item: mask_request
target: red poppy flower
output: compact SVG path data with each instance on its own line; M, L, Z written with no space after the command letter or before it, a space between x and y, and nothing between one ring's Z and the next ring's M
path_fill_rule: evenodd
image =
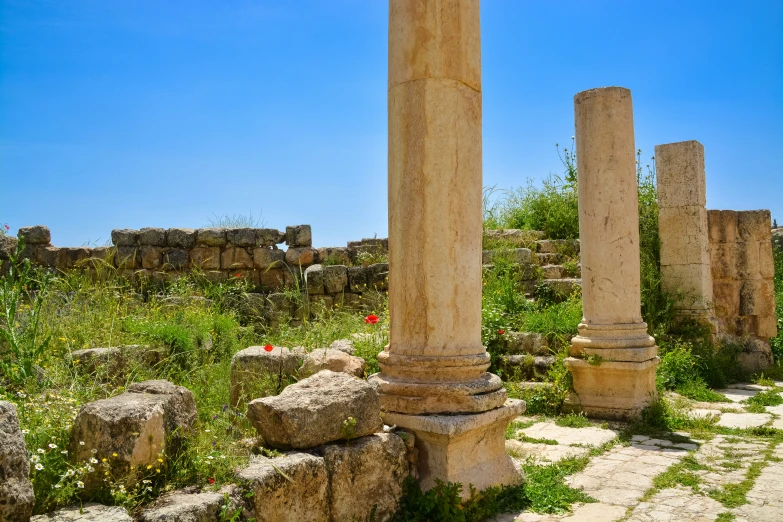
M208 480L209 484L213 484L215 483L215 479L211 477L209 477Z
M6 230L10 230L10 228L6 223L4 226Z
M502 329L500 329L496 332L500 335L502 335L506 332Z
M240 278L241 276L240 272L239 274L238 272L236 275L237 278Z
M379 317L375 315L371 314L365 317L365 323L368 324L374 324L378 323L379 319Z
M264 350L268 352L270 352L275 348L270 344L268 344L264 346Z

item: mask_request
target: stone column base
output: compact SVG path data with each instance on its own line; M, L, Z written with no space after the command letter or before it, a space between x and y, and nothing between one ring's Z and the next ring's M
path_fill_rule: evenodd
M419 472L422 489L426 490L435 486L435 479L463 484L462 497L469 498L471 483L478 492L490 486L518 484L523 479L521 469L505 451L505 434L508 423L525 411L525 401L509 398L502 407L476 414L442 415L409 415L391 412L382 412L383 422L414 432L416 439L415 445L419 452Z
M655 371L660 359L656 357L645 361L633 362L611 361L603 361L598 364L591 364L585 359L570 357L565 360L566 366L573 376L573 391L566 400L565 406L568 411L583 412L589 416L614 420L630 420L638 417L643 409L658 398L655 383Z

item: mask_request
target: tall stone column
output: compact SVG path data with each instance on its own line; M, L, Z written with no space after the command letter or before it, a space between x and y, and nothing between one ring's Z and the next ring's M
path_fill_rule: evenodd
M655 398L655 369L659 361L654 339L647 334L647 326L641 317L638 197L635 163L635 150L631 93L627 88L607 87L580 92L575 97L575 116L581 257L583 294L583 318L578 328L580 333L573 338L566 364L573 376L573 393L567 401L571 407L599 417L621 419L634 417Z
M389 0L389 136L389 277L390 343L377 359L382 372L371 379L379 385L385 421L414 431L419 449L421 482L425 488L432 486L436 478L481 488L519 480L519 474L504 450L504 431L509 420L524 410L524 402L509 400L498 376L487 373L490 357L481 341L482 170L480 29L478 0Z
M679 314L701 320L715 331L714 320L712 316L713 288L710 261L709 231L706 204L706 184L704 146L696 140L655 146L659 217L659 234L661 241L661 272L663 289L675 297Z

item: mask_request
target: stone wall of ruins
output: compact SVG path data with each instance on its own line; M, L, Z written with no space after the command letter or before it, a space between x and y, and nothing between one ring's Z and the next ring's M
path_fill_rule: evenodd
M750 211L708 210L711 273L713 280L714 312L719 322L719 329L721 333L739 337L750 337L765 341L777 334L775 312L774 273L770 211L766 210Z

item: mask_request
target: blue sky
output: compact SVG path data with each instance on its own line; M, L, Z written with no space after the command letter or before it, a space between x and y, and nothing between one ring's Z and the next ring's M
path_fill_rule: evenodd
M47 223L58 246L105 242L112 228L205 226L213 214L259 213L270 228L309 222L317 246L338 245L360 237L386 236L386 139L387 1L381 0L212 1L96 0L0 0L0 220L13 227ZM571 1L485 0L481 1L484 115L484 184L508 189L562 170L553 144L568 143L573 132L573 94L588 88L620 84L633 92L637 145L649 159L656 144L698 139L706 148L708 208L731 209L769 208L783 222L783 3L779 1Z

